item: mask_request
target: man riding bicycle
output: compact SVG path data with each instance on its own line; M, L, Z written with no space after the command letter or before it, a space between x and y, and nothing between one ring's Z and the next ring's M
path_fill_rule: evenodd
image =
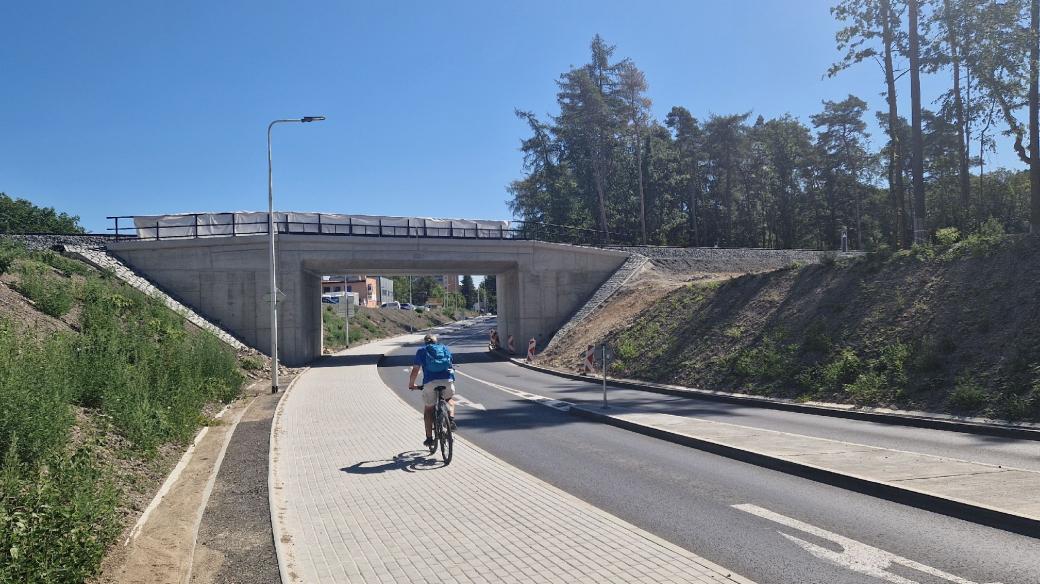
M433 435L433 429L434 407L437 401L436 386L443 385L447 388L442 392L449 409L449 422L451 429L455 431L456 425L454 420L455 410L455 404L453 398L455 392L452 354L445 345L438 343L437 336L428 333L424 338L424 345L417 351L410 374L409 383L409 390L421 389L424 402L424 419L426 438L423 446L430 447L434 444ZM423 373L423 385L419 386L415 384L420 368ZM438 384L434 381L445 381L448 383Z

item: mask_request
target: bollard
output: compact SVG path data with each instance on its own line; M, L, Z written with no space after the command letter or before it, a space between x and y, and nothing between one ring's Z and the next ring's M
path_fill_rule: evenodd
M531 362L535 356L536 346L536 339L531 338L528 345L527 362Z
M603 391L603 409L609 409L607 398L607 347L605 343L602 346L602 365L603 373L602 377Z

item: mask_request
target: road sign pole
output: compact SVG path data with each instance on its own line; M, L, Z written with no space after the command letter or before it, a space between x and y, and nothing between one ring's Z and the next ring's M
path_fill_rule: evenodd
M607 397L607 348L605 343L604 343L601 350L602 354L602 366L603 396L603 408L605 409L609 408Z

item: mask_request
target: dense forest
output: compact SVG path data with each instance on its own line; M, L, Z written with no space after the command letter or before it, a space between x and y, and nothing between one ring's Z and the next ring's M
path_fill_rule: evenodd
M965 233L984 228L1021 232L1040 230L1040 136L1037 117L1038 31L1040 0L841 0L830 11L842 27L836 35L836 63L822 74L836 76L852 66L878 67L878 89L884 97L884 111L873 111L855 94L824 101L807 122L788 115L769 119L746 112L698 117L680 105L673 106L663 120L653 119L646 77L630 59L617 58L615 48L597 35L592 41L589 63L564 72L557 81L558 114L543 117L518 109L531 134L521 142L525 176L509 185L513 215L525 221L590 229L601 242L693 246L803 248L839 249L843 232L851 249L899 248L928 242L940 228L955 227ZM1012 138L1016 155L1030 170L987 169L987 154L995 150L1001 134ZM949 86L929 110L921 106L920 74L948 76ZM867 120L874 115L884 134L879 152L870 149ZM906 82L910 84L909 121L898 93Z

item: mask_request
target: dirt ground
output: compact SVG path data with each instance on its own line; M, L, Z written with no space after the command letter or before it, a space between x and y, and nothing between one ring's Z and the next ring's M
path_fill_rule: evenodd
M67 315L65 319L57 319L38 311L30 301L11 287L17 281L17 277L10 274L0 275L0 320L6 320L25 330L35 331L41 338L54 332L65 331L74 331L75 315Z
M537 359L538 363L563 370L579 370L588 344L596 345L615 331L626 329L644 310L652 307L661 299L678 288L695 281L727 280L737 274L699 273L678 273L657 267L648 262L619 290L603 305L587 317L582 325L574 328L560 339L553 339L552 343Z
M237 424L257 398L269 395L269 382L262 379L251 384L218 421L209 426L205 435L193 447L192 454L176 479L142 526L135 533L134 525L181 458L181 448L163 451L146 474L137 469L137 479L141 482L127 511L126 528L103 562L100 573L92 582L96 584L180 584L191 573L195 560L195 540L208 500L208 486L215 480L222 451L233 435ZM205 575L215 566L219 569L219 558L201 553L200 569Z

